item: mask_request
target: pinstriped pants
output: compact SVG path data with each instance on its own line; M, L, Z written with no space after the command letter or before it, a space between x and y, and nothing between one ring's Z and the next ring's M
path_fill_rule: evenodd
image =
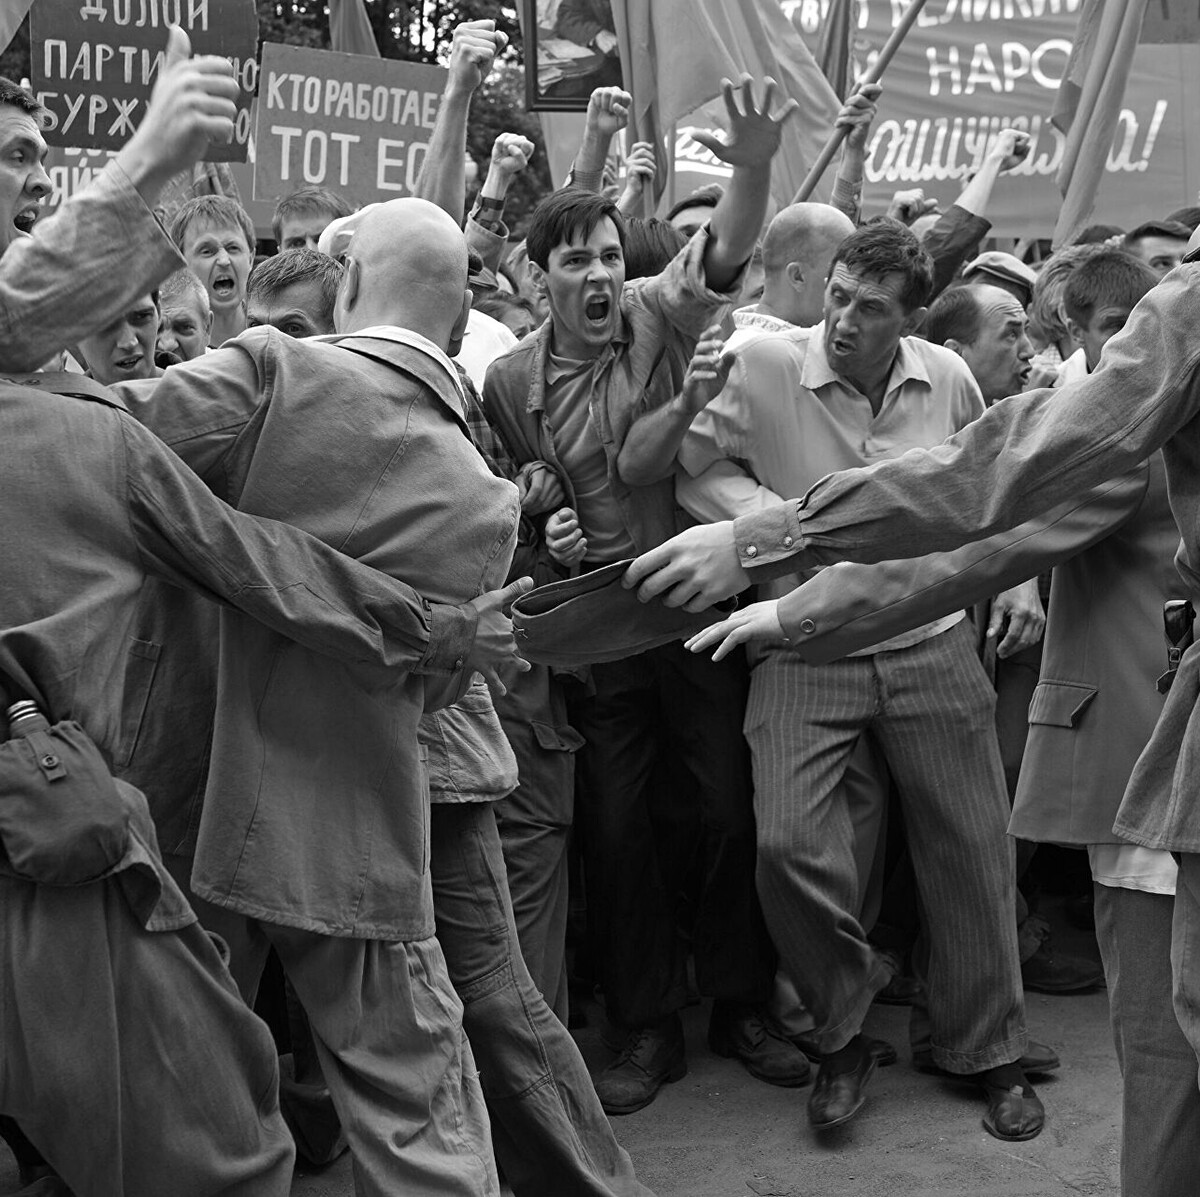
M861 732L869 727L889 764L903 803L930 946L927 982L934 1062L962 1074L1016 1061L1025 1049L1026 1037L1015 927L1013 845L1006 833L1009 809L994 725L994 694L974 652L972 634L965 622L912 647L813 666L785 647L766 647L756 656L744 729L753 754L758 845L757 884L769 931L815 1021L819 1048L836 1051L858 1033L873 996L887 981L856 918L857 886L851 818L838 793L846 762Z

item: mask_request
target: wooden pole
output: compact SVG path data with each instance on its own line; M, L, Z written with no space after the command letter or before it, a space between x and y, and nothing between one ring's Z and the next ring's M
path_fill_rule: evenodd
M923 8L926 0L910 0L909 6L882 49L875 63L859 83L861 84L878 82ZM793 199L792 204L806 201L813 192L849 132L846 128L835 128Z

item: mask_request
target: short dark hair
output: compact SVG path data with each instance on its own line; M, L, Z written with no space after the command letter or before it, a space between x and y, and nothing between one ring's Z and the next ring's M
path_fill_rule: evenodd
M285 288L298 283L313 281L320 283L322 310L312 314L321 324L332 325L336 297L345 272L344 267L336 259L305 247L283 251L274 256L266 258L251 270L247 284L247 299L259 296L273 297Z
M724 194L724 188L719 184L707 184L676 202L668 211L664 219L668 223L681 212L692 207L708 207L715 208Z
M354 210L349 202L339 194L323 187L310 186L298 189L283 197L278 201L272 216L273 234L279 250L283 249L281 242L283 220L290 218L318 213L328 213L330 221L351 215Z
M688 242L687 235L667 222L656 218L644 219L633 217L627 220L626 227L625 256L626 280L658 275Z
M44 127L47 122L48 112L29 91L10 79L0 76L0 105L14 107L34 118L38 125Z
M1178 223L1183 225L1193 232L1200 226L1200 206L1188 206L1179 209L1168 215L1166 219L1167 223Z
M898 221L883 217L861 226L848 236L837 249L830 267L830 275L839 264L857 273L878 278L894 273L902 274L904 282L898 298L907 313L927 304L933 287L933 261L910 229Z
M1071 274L1064 289L1062 303L1068 317L1081 325L1087 325L1098 307L1105 304L1133 308L1159 281L1157 274L1145 263L1125 250L1109 247L1089 257L1077 265Z
M188 230L194 223L203 221L214 224L236 224L244 235L250 254L254 253L256 242L254 226L250 216L240 204L231 197L216 195L201 195L188 200L176 211L170 221L168 233L177 248L182 252Z
M1147 237L1162 237L1186 241L1190 239L1192 230L1180 222L1167 220L1168 221L1147 221L1125 234L1124 244L1128 247Z
M961 284L949 288L936 298L929 309L924 329L926 340L941 346L951 339L964 344L973 344L982 329L982 311L976 288Z
M540 202L533 212L526 236L527 256L543 270L548 269L550 253L558 246L572 243L578 236L585 241L604 218L613 220L623 251L626 243L626 227L624 219L615 202L601 194L574 187L567 187L554 192Z
M1079 232L1071 243L1074 246L1104 243L1115 237L1124 236L1126 231L1115 225L1098 223L1089 225Z

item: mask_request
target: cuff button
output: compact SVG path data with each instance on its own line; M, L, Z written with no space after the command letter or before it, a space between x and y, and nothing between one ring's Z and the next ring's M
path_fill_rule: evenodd
M758 551L756 546L752 544L747 547L745 551L746 556L752 558L756 556Z
M812 619L806 618L800 622L799 627L801 631L806 634L812 634L816 629L815 623Z
M784 536L782 544L787 548L791 548L794 542L792 536Z

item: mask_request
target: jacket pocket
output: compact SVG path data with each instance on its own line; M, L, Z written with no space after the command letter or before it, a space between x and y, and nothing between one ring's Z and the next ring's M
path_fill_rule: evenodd
M530 725L537 742L542 749L548 751L574 752L584 745L585 739L577 730L565 725L556 726L543 721L531 720Z
M140 733L148 705L162 646L149 641L131 639L128 651L123 682L121 726L119 748L114 759L116 768L126 768L132 763Z
M1077 726L1083 714L1098 692L1097 688L1080 683L1051 681L1040 681L1037 686L1030 703L1028 720L1030 724L1046 725L1070 728Z

